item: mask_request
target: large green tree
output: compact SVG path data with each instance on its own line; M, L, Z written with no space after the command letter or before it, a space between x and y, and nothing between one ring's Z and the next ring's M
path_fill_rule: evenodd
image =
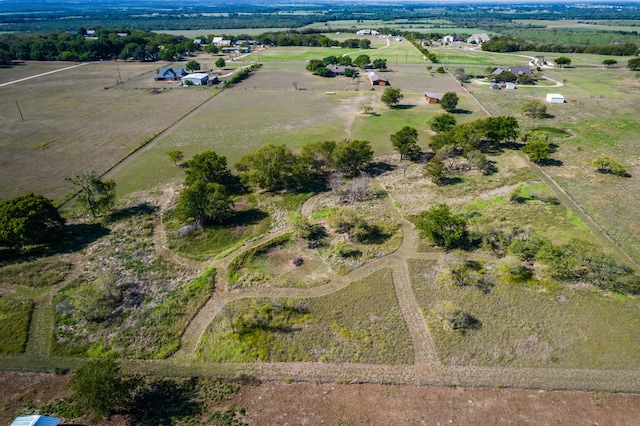
M563 68L566 66L569 66L571 63L572 62L570 58L566 57L559 57L554 60L555 64Z
M191 60L186 63L185 68L188 71L194 71L202 69L200 63L194 60Z
M215 152L210 150L199 154L194 155L194 157L186 163L186 169L185 184L189 186L197 182L210 183L217 183L225 186L235 183L234 177L227 166L227 158L219 155Z
M445 113L434 116L429 122L430 129L436 132L446 132L451 130L457 123L456 119L454 115L449 113Z
M95 171L85 171L75 173L75 174L67 179L79 187L79 192L77 198L80 205L94 217L96 217L100 214L108 211L114 206L116 197L116 184L114 180L102 181Z
M177 207L177 211L180 217L185 221L194 220L198 223L222 223L232 216L233 212L232 208L233 202L227 191L223 185L216 183L208 183L201 181L196 182L184 188L180 193Z
M277 146L269 144L263 146L252 152L242 157L236 166L242 180L252 185L259 187L268 191L274 191L284 189L290 189L307 183L308 174L297 156L291 152L289 148L284 145Z
M215 63L216 67L220 68L224 68L226 65L226 63L224 59L222 58L218 58Z
M401 156L401 160L406 157L412 160L416 159L419 155L421 151L417 143L418 139L418 133L416 129L408 126L405 126L399 131L391 135L390 139L395 150L399 152Z
M521 150L526 154L527 154L530 160L535 163L541 163L550 158L552 152L549 143L544 142L540 141L534 141L526 144Z
M453 214L450 210L449 206L445 204L440 204L418 214L416 222L416 226L419 230L422 237L428 239L436 245L446 249L463 248L468 244L468 240L467 219L461 214Z
M0 245L11 247L19 247L31 244L37 244L47 242L53 239L59 232L64 223L57 209L50 200L41 195L28 194L0 202Z
M616 160L610 157L602 156L598 157L592 161L592 166L599 172L605 174L610 173L619 176L627 176L627 169L623 164Z
M627 66L629 70L636 71L640 71L640 58L632 58L634 59L629 59L628 62Z
M78 369L67 384L72 391L72 400L78 410L85 413L91 413L93 421L97 422L109 417L117 411L126 407L136 387L136 381L122 373L119 365L112 359L95 359L89 361Z
M357 56L353 63L360 68L365 68L371 61L369 56L364 54Z
M357 175L362 169L366 168L373 159L373 150L369 141L363 140L346 140L337 144L334 154L334 167L339 171L351 176Z
M392 107L399 103L403 96L399 88L391 87L387 87L384 91L381 97L381 101L387 105L388 107Z
M446 92L442 97L439 103L440 105L445 111L450 112L455 110L457 106L459 99L455 92Z

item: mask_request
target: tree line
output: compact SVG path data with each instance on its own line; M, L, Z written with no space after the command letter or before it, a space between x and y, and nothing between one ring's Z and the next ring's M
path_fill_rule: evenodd
M507 53L505 52L526 51L548 52L563 53L586 53L603 55L622 56L634 56L638 54L640 50L636 44L631 42L605 45L574 45L561 43L543 44L530 42L510 36L501 36L482 43L482 50L485 51Z
M57 32L45 35L29 34L4 34L0 36L0 60L4 61L1 65L9 65L11 60L31 60L50 61L54 60L71 61L84 61L117 58L125 60L150 61L161 59L175 62L183 53L191 53L199 49L198 45L188 38L139 30L128 31L119 29L96 28L95 36L87 37L87 29L79 28L76 35L65 32Z

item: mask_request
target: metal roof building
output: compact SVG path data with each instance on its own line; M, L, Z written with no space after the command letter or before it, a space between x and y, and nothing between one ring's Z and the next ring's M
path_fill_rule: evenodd
M12 422L10 426L56 426L60 423L61 419L57 418L39 415L29 415L27 416L19 416Z

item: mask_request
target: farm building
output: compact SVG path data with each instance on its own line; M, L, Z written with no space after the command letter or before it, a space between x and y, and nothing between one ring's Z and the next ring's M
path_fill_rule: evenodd
M435 104L439 103L439 98L434 94L429 92L425 92L425 99L428 104Z
M208 80L208 74L204 73L193 73L185 76L180 79L181 83L181 84L202 85L206 85Z
M182 68L161 68L155 78L156 81L178 81L188 73Z
M37 415L29 415L27 416L19 416L12 422L10 426L56 426L60 423L61 419L52 417Z
M385 79L373 72L369 72L368 75L371 85L387 86L391 84Z
M490 85L490 88L493 90L500 90L501 88L500 84L494 83Z
M445 43L450 43L457 42L461 41L461 38L457 35L447 35L443 37L442 41Z
M516 89L516 87L515 83L511 82L506 82L505 84L505 88L508 89L513 90L511 89Z
M207 85L215 85L220 83L218 76L212 76L212 78L211 76L207 82Z
M546 101L552 103L565 103L566 101L564 97L560 94L547 94L546 97Z
M487 34L483 33L479 34L474 34L468 38L466 39L467 43L480 44L491 39L490 38Z

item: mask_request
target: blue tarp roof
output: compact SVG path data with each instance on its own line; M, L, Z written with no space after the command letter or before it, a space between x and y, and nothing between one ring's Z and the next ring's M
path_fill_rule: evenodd
M37 415L30 415L28 416L19 416L12 422L10 426L56 426L60 423L61 419L52 417Z

